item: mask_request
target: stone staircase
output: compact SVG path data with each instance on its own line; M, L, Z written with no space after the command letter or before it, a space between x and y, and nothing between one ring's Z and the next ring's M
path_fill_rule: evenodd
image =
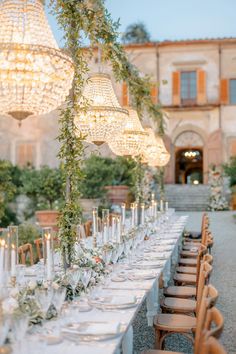
M207 210L210 194L210 190L208 185L179 185L177 184L173 185L169 184L165 186L165 190L166 198L169 203L169 207L174 208L179 211L202 211Z

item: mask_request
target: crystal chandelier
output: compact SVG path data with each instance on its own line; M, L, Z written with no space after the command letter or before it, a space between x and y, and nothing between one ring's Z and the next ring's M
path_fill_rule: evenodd
M127 119L124 130L121 134L112 137L112 138L109 142L109 146L113 152L117 155L124 156L133 156L131 157L137 156L141 154L144 148L147 134L144 130L139 119L137 111L129 107L127 109L129 113L128 119Z
M102 73L96 73L98 74L91 75L84 89L83 96L80 102L80 106L85 108L84 112L79 113L75 120L75 124L77 128L85 137L85 141L99 145L100 145L111 140L122 131L128 116L128 112L120 106L114 91L111 80L109 75ZM89 107L85 107L87 103Z
M156 167L162 167L164 166L169 162L170 156L169 152L166 149L163 141L161 137L159 136L156 137L154 131L150 128L145 128L145 130L148 134L148 136L146 140L146 145L144 151L144 160L147 161L149 166Z
M74 71L73 63L70 57L59 49L50 28L45 15L42 0L0 0L0 111L21 121L29 116L47 113L56 108L64 102L72 83Z

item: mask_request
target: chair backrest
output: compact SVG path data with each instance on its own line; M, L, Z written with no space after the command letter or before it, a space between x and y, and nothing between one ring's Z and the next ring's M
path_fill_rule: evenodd
M31 246L30 242L19 247L18 248L19 259L20 263L25 265L26 263L27 256L28 256L30 264L31 265L35 264L34 263L33 257L33 253L32 244Z
M200 306L197 311L197 324L196 328L195 341L194 352L195 354L199 353L199 347L202 334L204 329L204 325L206 320L207 310L213 307L215 304L218 298L218 292L214 286L210 285L205 285L203 290L202 297L200 302Z
M207 252L207 247L205 245L201 244L199 250L198 249L197 264L197 274L196 272L197 280L197 285L198 283L199 275L200 271L200 268L203 257Z
M205 318L201 335L201 339L198 344L196 349L195 354L210 353L219 353L214 351L215 346L213 344L212 348L209 341L209 338L219 338L223 330L224 323L224 319L221 313L216 307L212 307L212 308L207 309ZM213 343L217 343L216 339Z
M197 305L196 312L198 313L200 307L203 294L203 292L204 286L208 284L210 275L212 271L212 266L206 261L201 264L199 276L197 290Z
M92 220L87 220L89 221L85 222L84 226L85 232L86 237L88 237L92 235L92 229L91 231L92 227Z
M211 265L213 264L213 256L210 254L208 253L204 255L202 261L205 262L205 261Z
M34 240L34 243L36 247L36 251L37 257L39 260L43 258L43 245L42 238L37 238L39 239Z
M203 339L200 351L199 350L198 354L227 354L226 350L223 347L216 338L215 338L211 336L205 339Z

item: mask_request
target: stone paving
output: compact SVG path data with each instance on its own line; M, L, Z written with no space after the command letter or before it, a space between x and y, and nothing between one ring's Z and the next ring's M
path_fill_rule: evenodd
M216 287L219 292L219 297L217 306L221 311L224 317L225 321L224 331L221 340L228 354L236 354L236 219L232 218L236 212L210 212L209 214L211 223L210 228L214 236L214 245L212 254L214 258L213 271L211 279L211 283ZM153 329L147 326L146 313L145 303L134 322L134 352L138 354L145 348L153 348L154 342L154 336ZM183 338L177 335L167 342L168 349L188 353L192 353L192 348ZM195 230L199 230L201 225L202 212L181 212L180 214L189 215L189 220L187 225L187 229Z

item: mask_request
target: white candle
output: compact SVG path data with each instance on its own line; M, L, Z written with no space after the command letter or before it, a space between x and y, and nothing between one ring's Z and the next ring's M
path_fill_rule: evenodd
M132 205L131 208L131 227L132 229L135 225L135 214L134 205Z
M116 221L116 217L113 216L112 219L111 235L111 238L114 243L115 240L115 235Z
M2 283L3 279L4 264L4 260L5 246L5 240L1 240L0 243L0 283Z
M16 251L15 246L16 245L12 244L11 253L11 275L12 277L16 276Z
M154 193L152 193L151 196L151 200L153 201L155 197Z
M52 235L48 234L44 237L46 237L46 245L47 261L47 265L46 263L47 269L47 280L51 280L52 276L51 271L52 273L51 264L51 257L50 240L51 236Z
M135 225L138 225L138 203L135 203Z
M117 243L120 243L121 241L121 221L119 217L116 218L117 230Z
M163 212L163 206L164 208L163 204L163 200L161 198L160 203L160 211Z
M165 210L168 211L168 202L165 202Z
M144 225L145 221L145 206L142 202L141 207L141 224Z
M157 203L158 202L154 201L153 206L153 215L156 220L157 214Z
M97 212L98 211L94 210L92 212L92 219L93 223L92 225L93 231L93 235L94 235L96 234L98 230L96 229L97 227Z
M105 245L108 241L108 228L106 223L104 223L103 231L103 235L104 243Z
M122 224L124 227L125 223L125 219L126 205L125 203L122 203L121 207L122 215Z

